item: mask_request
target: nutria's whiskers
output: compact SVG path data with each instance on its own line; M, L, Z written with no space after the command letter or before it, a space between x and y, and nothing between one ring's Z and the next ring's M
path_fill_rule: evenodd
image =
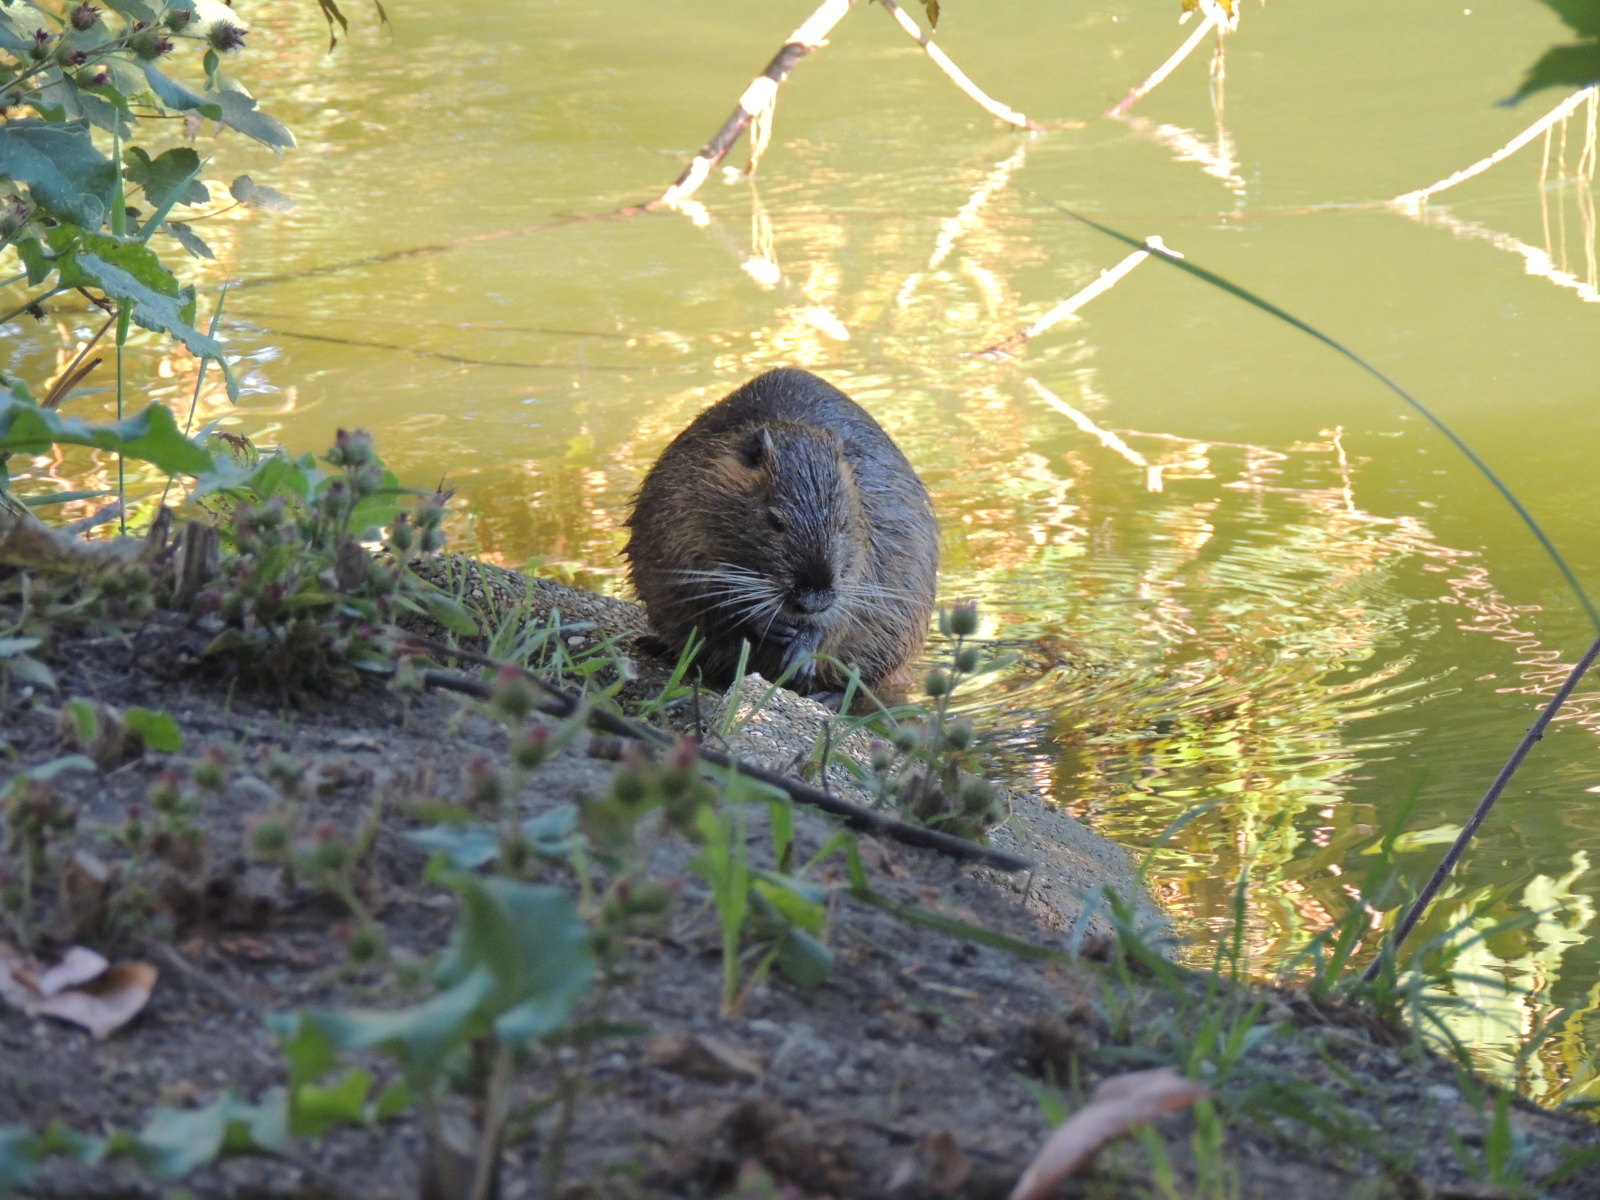
M842 689L852 665L875 690L902 685L906 666L926 638L938 565L938 532L925 489L899 450L867 412L831 385L802 370L780 370L761 375L706 411L673 441L645 478L631 515L627 554L634 586L647 609L653 631L676 652L697 629L706 641L700 664L705 677L720 683L731 677L745 642L750 644L748 667L771 679L802 662L798 677L824 690Z

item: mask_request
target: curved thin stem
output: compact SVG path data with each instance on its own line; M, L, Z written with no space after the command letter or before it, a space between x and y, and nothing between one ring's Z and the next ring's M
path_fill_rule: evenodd
M1477 831L1533 746L1541 740L1547 727L1600 654L1600 639L1598 637L1568 675L1558 691L1525 734L1494 780L1465 825L1397 926L1385 953L1396 953L1457 864ZM1362 976L1363 981L1370 982L1377 976L1385 955L1381 954L1368 965Z
M1600 630L1600 612L1566 560L1526 507L1481 457L1439 417L1380 370L1331 337L1254 293L1162 247L1113 229L1036 193L1027 192L1042 202L1070 217L1135 249L1146 250L1150 255L1229 293L1311 336L1348 359L1377 380L1426 419L1469 460L1509 504L1544 549L1571 589L1594 626Z

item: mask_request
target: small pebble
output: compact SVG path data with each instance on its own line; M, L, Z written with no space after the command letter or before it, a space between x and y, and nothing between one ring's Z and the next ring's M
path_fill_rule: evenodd
M1446 1104L1452 1104L1459 1100L1460 1094L1456 1088L1448 1085L1436 1084L1425 1088L1426 1095L1433 1100Z

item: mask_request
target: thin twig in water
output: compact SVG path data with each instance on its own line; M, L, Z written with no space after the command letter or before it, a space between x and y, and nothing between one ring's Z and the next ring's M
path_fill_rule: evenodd
M722 160L757 115L771 108L778 88L803 58L824 44L828 34L860 0L823 0L822 4L789 37L761 74L756 77L741 96L735 110L667 190L644 207L649 210L679 206L693 194Z
M1600 639L1597 639L1571 671L1555 695L1527 731L1492 783L1470 818L1398 925L1389 943L1390 953L1396 953L1453 870L1477 831L1533 746L1541 740L1547 727L1600 654ZM1371 962L1363 973L1362 980L1369 982L1376 977L1384 957L1380 955Z
M1159 86L1194 50L1212 29L1227 29L1231 26L1227 15L1216 2L1204 4L1205 18L1180 48L1142 83L1135 88L1120 102L1104 113L1104 117L1121 118L1139 100Z
M957 87L994 117L1015 127L1035 131L1043 131L1045 126L993 99L976 86L909 16L892 0L877 0L902 29L922 47L929 57L952 81Z
M1595 87L1591 86L1573 94L1494 153L1430 186L1400 195L1388 202L1392 206L1415 213L1435 194L1482 173L1510 156L1568 115L1595 93Z
M996 358L1006 356L1033 338L1043 333L1093 299L1109 290L1149 256L1149 249L1140 249L1129 255L1113 267L1102 271L1097 279L1066 300L1057 305L1031 325L983 349L973 352L973 356ZM1180 257L1177 253L1166 248L1159 236L1153 235L1145 240L1147 247Z

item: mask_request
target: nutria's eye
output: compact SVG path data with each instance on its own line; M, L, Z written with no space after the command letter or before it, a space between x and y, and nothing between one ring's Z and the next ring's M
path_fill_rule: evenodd
M775 532L780 534L787 531L787 524L783 517L775 511L769 510L767 514L767 518L770 528Z

